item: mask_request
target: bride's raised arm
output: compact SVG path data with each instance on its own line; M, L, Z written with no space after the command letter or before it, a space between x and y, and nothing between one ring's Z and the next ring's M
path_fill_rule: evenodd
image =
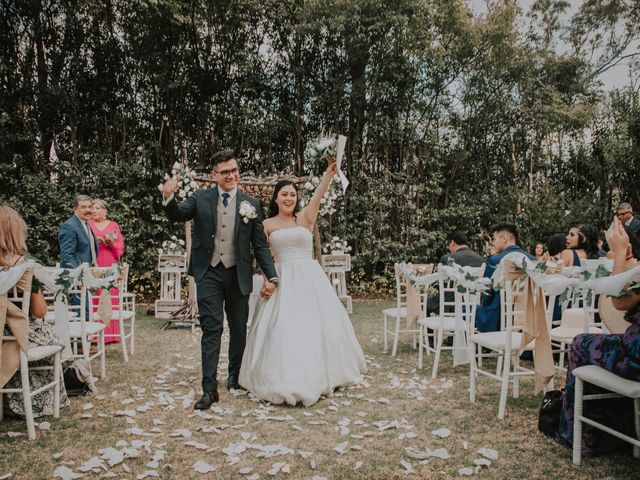
M320 184L316 188L307 206L302 209L300 213L300 218L302 225L310 229L311 229L315 222L320 208L320 202L322 198L327 191L337 171L335 158L329 158L327 168Z

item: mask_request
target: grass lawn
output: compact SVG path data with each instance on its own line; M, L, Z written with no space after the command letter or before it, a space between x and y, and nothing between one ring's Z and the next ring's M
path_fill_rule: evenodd
M541 395L533 396L533 382L522 382L520 399L508 399L506 419L496 420L499 387L488 378L480 377L477 403L471 404L468 397L468 366L452 367L450 354L444 354L438 379L430 381L431 357L427 357L424 371L417 371L417 354L405 337L396 359L382 352L382 309L389 304L378 302L355 302L352 320L368 361L368 386L343 390L309 408L272 406L251 401L246 395L234 396L222 387L226 378L226 341L220 367L220 403L206 413L194 412L191 407L200 394L200 334L186 329L161 330L164 320L138 315L136 352L125 365L118 346L109 346L106 379L98 383L97 397L74 397L58 419L46 417L37 420L50 422L50 430L38 430L35 442L8 432L27 432L23 420L6 419L0 423L0 478L23 479L53 478L55 469L64 466L78 474L85 469L84 478L227 478L236 479L279 478L332 479L445 478L460 477L459 469L475 466L479 448L494 449L499 457L472 474L478 478L638 478L639 462L629 455L584 460L581 469L572 465L570 450L559 446L536 430ZM446 457L412 458L411 452L430 452ZM446 439L433 435L432 431L445 428L452 432ZM200 465L207 473L199 473L194 467Z

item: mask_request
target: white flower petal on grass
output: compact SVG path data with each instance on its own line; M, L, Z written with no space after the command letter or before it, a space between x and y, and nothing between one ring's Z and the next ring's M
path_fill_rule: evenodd
M428 449L427 448L427 453L432 457L438 457L436 458L446 459L450 458L447 449L443 448L439 448L437 449L432 451Z
M110 466L116 465L120 463L124 460L124 453L111 447L109 447L101 451L101 458L107 461Z
M250 467L244 467L238 470L238 472L239 474L246 475L252 472L252 468Z
M192 433L190 430L186 429L178 429L176 430L169 435L172 437L177 437L190 438L192 437Z
M467 441L465 441L467 440L463 441L463 447L465 450L468 449L468 445L469 446Z
M349 441L345 441L335 446L333 449L340 454L343 454L344 452L347 448Z
M328 480L327 477L316 475L312 477L312 480Z
M63 452L57 452L52 455L53 459L59 459L63 456Z
M412 439L417 437L418 436L417 433L413 432L407 432L405 436L408 439Z
M273 476L277 475L280 471L286 464L285 462L279 462L272 464L272 465L271 469L267 472L269 475Z
M94 469L99 468L105 468L103 462L97 457L92 457L81 465L78 469L79 470L83 472L88 472Z
M482 448L476 451L485 457L489 459L494 461L498 459L498 453L496 450L487 448Z
M208 450L210 447L208 445L201 443L200 443L193 441L187 441L183 443L188 446L192 446L200 450Z
M453 387L453 383L451 379L449 379L443 384L442 384L441 388L447 389Z
M378 400L379 403L385 404L389 404L390 402L390 400L388 398L384 397L380 397Z
M412 447L405 447L404 451L407 456L411 458L419 460L423 460L429 458L430 455L426 452L416 449Z
M298 450L298 454L304 459L308 458L313 455L313 452L299 451Z
M54 471L54 478L60 478L64 480L72 480L80 478L84 476L83 474L77 473L65 466L58 466Z
M89 410L93 408L93 404L91 403L87 403L83 404L82 408L84 411Z
M405 472L403 473L414 473L413 467L411 463L405 460L400 460L400 464L405 468Z
M446 428L442 428L437 430L431 431L432 435L442 438L446 438L450 436L451 435L451 431Z
M474 470L473 469L468 467L465 467L458 470L458 474L461 476L471 476L474 474Z
M211 472L215 470L215 468L211 465L203 460L199 460L194 464L193 469L197 472L203 474Z
M158 471L154 470L147 470L136 476L136 480L142 480L146 478L159 478L160 475L159 475Z
M247 477L246 476L246 480L258 480L260 479L260 475L256 473L255 473L251 475Z
M478 466L484 466L488 467L491 465L492 461L486 458L477 458L479 459L474 459L474 464Z
M357 461L353 468L355 470L359 470L363 465L363 461Z
M39 429L42 430L50 430L51 424L48 422L41 422L38 426Z

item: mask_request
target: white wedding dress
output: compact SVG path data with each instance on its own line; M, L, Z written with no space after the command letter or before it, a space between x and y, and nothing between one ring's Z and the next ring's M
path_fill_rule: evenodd
M349 317L322 268L312 257L312 234L308 229L298 226L276 230L271 233L269 241L278 272L280 284L270 299L261 301L255 312L248 336L239 378L240 385L261 399L276 403L286 403L294 405L301 401L306 407L316 403L322 395L330 394L336 387L363 383L362 374L367 372L363 352L357 340Z

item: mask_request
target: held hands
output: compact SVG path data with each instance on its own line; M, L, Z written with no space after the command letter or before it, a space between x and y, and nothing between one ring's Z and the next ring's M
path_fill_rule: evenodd
M179 182L179 176L177 176L167 180L163 185L163 195L164 199L168 198L172 195L178 190Z
M276 288L276 286L273 282L265 281L262 288L260 292L260 295L265 298L267 298L271 297L274 292Z

